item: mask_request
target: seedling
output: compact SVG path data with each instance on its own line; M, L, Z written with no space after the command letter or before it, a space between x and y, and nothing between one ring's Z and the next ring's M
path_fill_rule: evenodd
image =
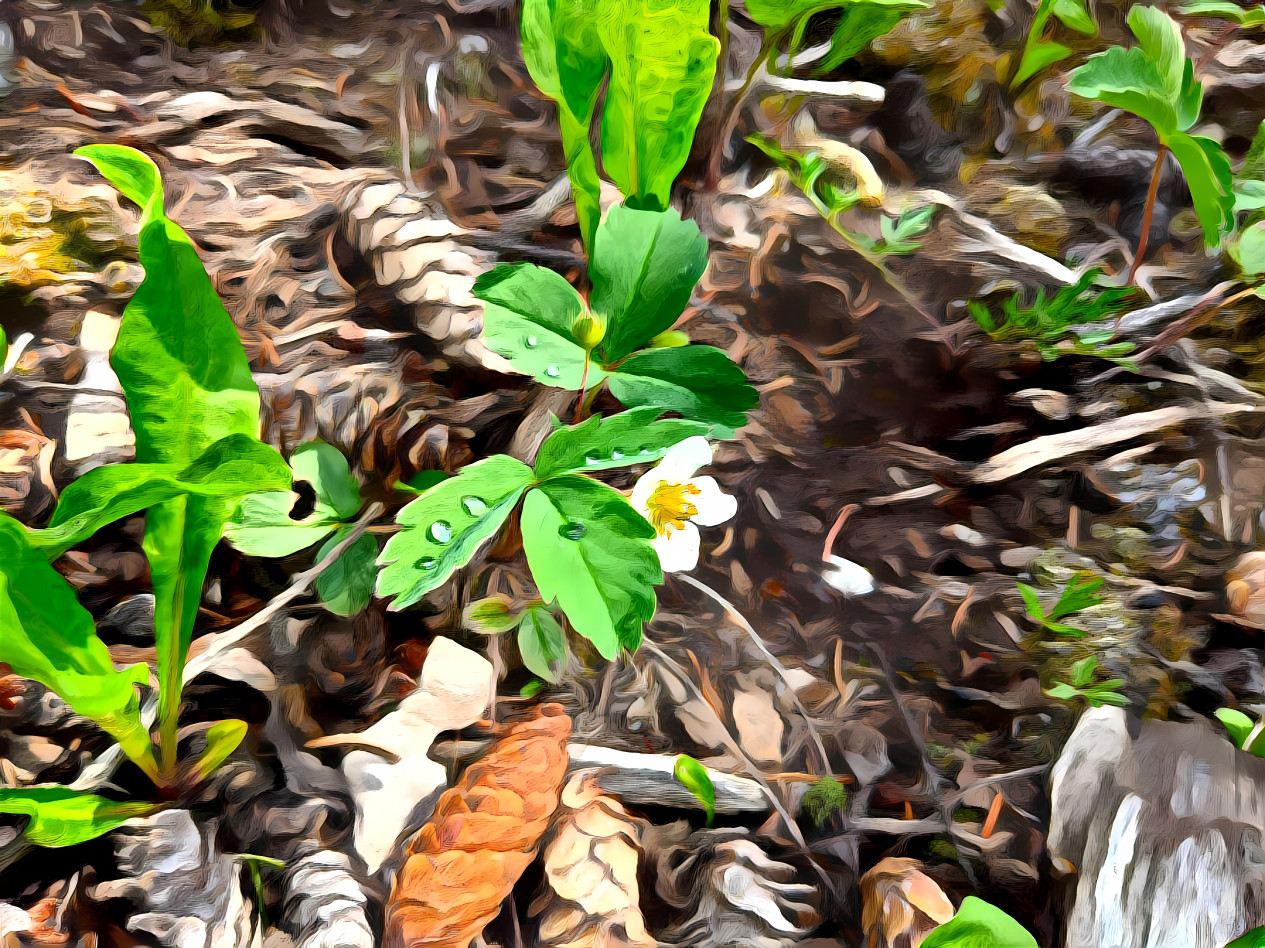
M1129 341L1115 341L1115 331L1109 328L1087 330L1081 327L1118 317L1138 294L1133 288L1099 288L1094 285L1099 271L1091 270L1083 274L1075 284L1060 286L1051 297L1040 287L1029 305L1018 292L1003 303L1001 313L996 315L983 303L974 300L967 303L967 310L972 319L996 341L1030 341L1046 362L1072 355L1101 358L1126 367L1132 366L1127 357L1137 348Z
M1070 579L1053 608L1047 613L1042 606L1036 589L1021 582L1017 583L1029 616L1041 626L1056 633L1076 637L1084 637L1084 631L1057 621L1102 603L1106 599L1097 592L1105 586L1105 580L1085 570L1076 574Z
M1184 41L1179 25L1156 7L1134 6L1126 19L1140 45L1127 49L1115 46L1091 57L1071 74L1066 87L1072 92L1136 114L1150 123L1160 140L1145 207L1139 244L1127 280L1130 284L1145 255L1151 219L1166 154L1171 150L1186 176L1207 247L1215 247L1232 226L1234 201L1230 163L1219 144L1210 138L1187 134L1199 117L1203 96L1202 85L1194 79L1194 63L1184 55Z
M695 759L687 755L678 755L674 768L674 776L704 807L706 814L706 826L712 827L715 815L715 792L714 785L706 769Z
M829 42L829 51L816 67L816 73L826 73L834 70L863 50L874 40L886 34L911 12L929 6L921 0L747 0L746 9L751 19L765 29L763 59L784 53L788 60L801 50L809 25L818 14L839 11L840 15Z
M1236 747L1249 752L1256 756L1265 758L1265 718L1254 721L1242 712L1228 708L1221 708L1214 713L1225 727Z
M16 674L38 681L112 736L132 761L169 795L197 784L223 763L243 739L248 726L241 720L223 720L202 728L203 750L191 760L177 757L182 675L211 552L238 502L254 490L288 488L291 475L277 452L259 441L259 399L241 343L187 235L165 215L162 184L157 167L140 152L121 146L90 146L75 152L93 163L124 195L143 209L138 254L146 276L125 311L110 361L126 395L136 438L136 463L96 467L64 489L47 528L31 531L7 516L0 516L0 657ZM147 514L144 542L154 589L157 656L157 749L142 715L137 687L150 684L144 664L117 671L86 610L50 562L107 524L144 510ZM61 787L6 789L0 795L0 811L29 816L25 835L40 846L69 846L108 832L127 819L154 811L150 802L122 802Z
M1193 0L1178 7L1176 12L1182 16L1222 19L1250 29L1265 26L1265 6L1244 7L1229 0Z
M1096 656L1091 655L1073 664L1070 682L1059 682L1045 692L1049 696L1062 700L1070 700L1079 697L1092 707L1100 707L1104 705L1127 707L1129 703L1128 698L1119 693L1119 689L1124 683L1122 679L1110 679L1095 685L1092 681L1098 664Z
M805 792L800 805L818 828L822 827L834 815L843 811L847 801L847 793L843 784L831 775L827 775L818 780Z
M932 930L922 942L923 948L1038 948L1038 943L1032 935L1014 919L998 908L973 896L968 896L963 901L954 917Z
M1010 80L1010 87L1015 90L1034 75L1073 54L1071 48L1057 42L1044 39L1046 27L1052 17L1069 29L1090 36L1097 35L1097 26L1081 0L1041 0L1030 28L1016 69Z

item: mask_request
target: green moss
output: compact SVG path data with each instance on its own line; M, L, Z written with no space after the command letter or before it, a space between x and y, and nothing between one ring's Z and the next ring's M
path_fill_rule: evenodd
M227 0L143 0L141 11L153 26L167 34L177 45L189 48L230 44L255 39L258 35L254 10Z

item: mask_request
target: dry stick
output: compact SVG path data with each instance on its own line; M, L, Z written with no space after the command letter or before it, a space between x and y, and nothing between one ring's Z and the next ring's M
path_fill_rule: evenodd
M1168 150L1167 146L1161 142L1158 147L1156 160L1153 170L1146 201L1139 244L1126 280L1126 285L1133 285L1135 274L1141 263L1147 247L1152 216L1164 163Z
M1140 362L1167 348L1185 335L1207 322L1219 312L1247 297L1255 294L1261 285L1255 284L1216 303L1209 301L1171 324L1158 334L1147 348L1132 358L1132 362Z
M806 707L799 697L787 669L771 651L752 626L733 605L712 588L688 575L682 573L678 578L699 590L719 604L734 621L741 626L755 644L768 664L777 672L787 686L790 697L803 718L821 761L823 772L829 774L831 770L830 761L820 735Z
M765 46L752 64L742 85L738 90L725 113L717 140L713 147L708 164L706 184L708 190L715 190L719 183L721 168L725 150L738 122L741 108L760 72L776 49L774 38L766 38ZM724 84L723 80L720 86L723 94Z
M732 736L727 726L713 710L713 715L720 727L723 742L728 750L736 756L750 776L758 783L775 811L783 821L794 842L799 846L829 892L834 890L833 882L814 858L797 824L772 789L765 776ZM699 687L680 665L649 639L643 638L642 646L661 660L706 708L711 709Z

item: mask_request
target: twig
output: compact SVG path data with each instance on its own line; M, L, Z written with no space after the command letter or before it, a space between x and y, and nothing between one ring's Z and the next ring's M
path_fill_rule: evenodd
M795 821L774 792L764 775L729 732L728 727L716 716L723 742L728 750L742 763L745 770L759 784L775 811L783 821L794 842L799 846L810 864L830 892L834 889L833 882L813 857L807 843ZM649 639L643 638L642 647L656 656L695 696L706 708L710 707L698 686L685 672L680 665Z
M766 38L764 47L751 66L743 83L736 93L724 115L717 139L713 146L708 165L706 184L708 190L715 190L719 182L723 158L726 147L735 130L741 109L754 83L768 60L775 51L775 38Z
M728 615L748 634L766 661L779 675L787 686L789 695L803 719L819 756L823 772L829 773L831 769L830 761L820 734L807 709L799 697L787 669L770 650L754 628L737 609L714 589L686 574L680 574L678 578L707 595L723 608Z
M186 685L199 675L213 669L217 660L225 653L236 646L250 634L263 626L291 602L303 595L321 574L336 562L339 558L368 528L372 521L384 511L386 505L376 502L369 505L345 536L322 560L306 571L295 576L290 587L272 599L264 608L229 631L217 634L214 641L203 651L187 663L184 670L183 681Z

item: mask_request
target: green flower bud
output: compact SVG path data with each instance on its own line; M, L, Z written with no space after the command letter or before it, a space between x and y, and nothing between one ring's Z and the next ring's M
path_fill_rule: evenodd
M586 313L575 320L572 329L572 333L577 342L586 349L591 350L601 342L605 333L603 322L593 315Z
M654 337L649 343L649 348L672 348L685 346L690 343L689 337L685 332L677 330L667 330Z

